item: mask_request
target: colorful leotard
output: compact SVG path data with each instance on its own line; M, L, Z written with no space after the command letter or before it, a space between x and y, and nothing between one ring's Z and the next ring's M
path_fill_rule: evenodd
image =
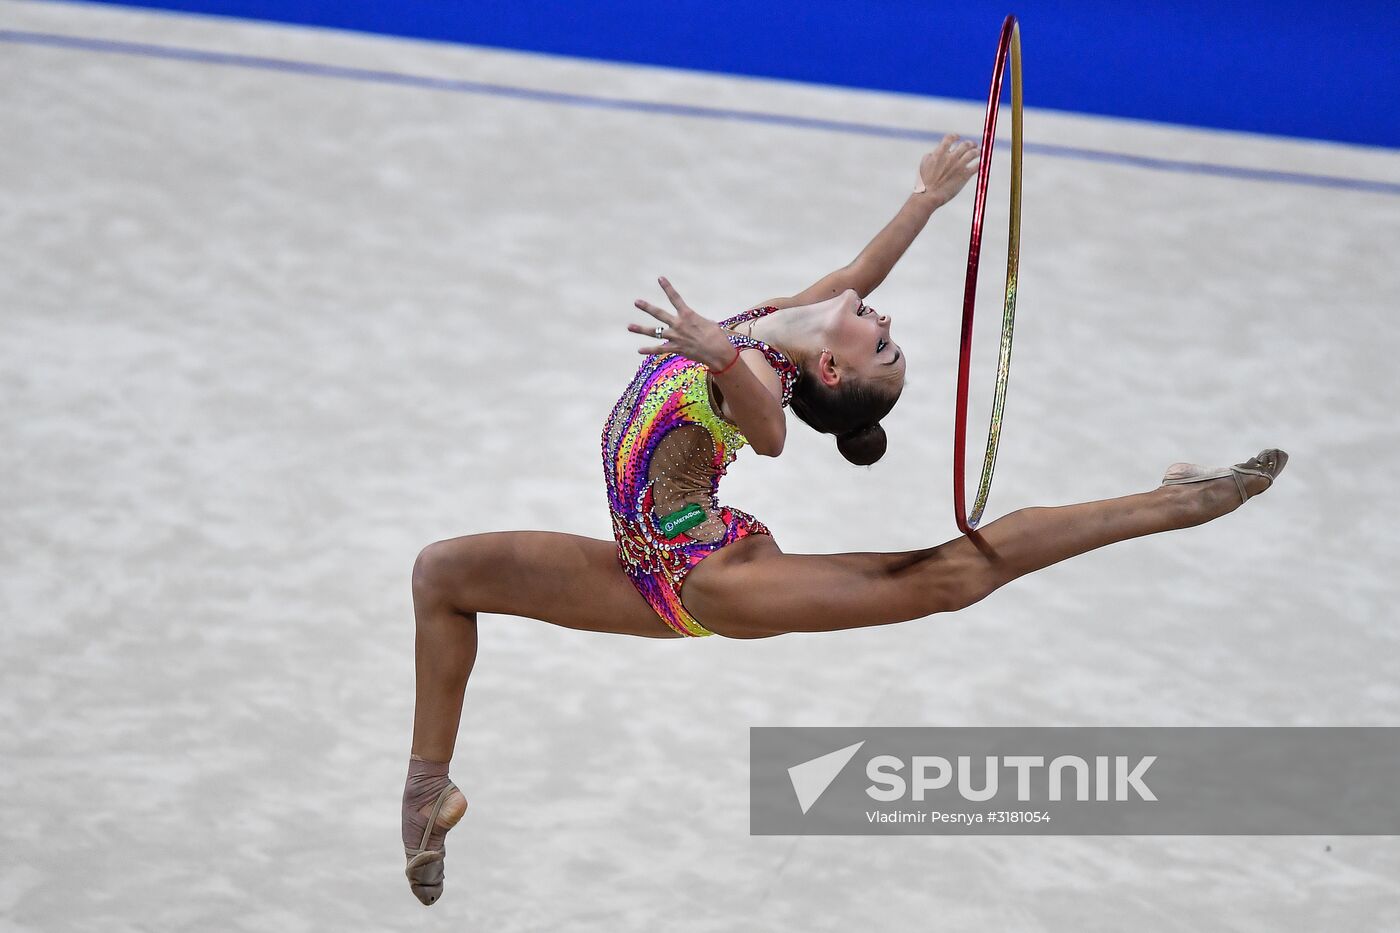
M750 514L718 503L718 481L747 440L736 426L720 416L710 391L707 367L676 353L649 356L613 409L602 432L603 465L619 562L642 596L668 625L685 636L711 635L683 606L680 594L685 577L700 560L724 546L751 534L771 534L765 525ZM781 378L783 407L787 405L798 376L797 366L779 351L754 338L738 334L726 334L733 347L759 349ZM767 307L751 309L719 323L728 329L778 310Z

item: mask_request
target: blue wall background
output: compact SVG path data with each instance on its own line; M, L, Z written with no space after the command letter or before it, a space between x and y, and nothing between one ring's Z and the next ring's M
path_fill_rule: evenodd
M1022 21L1027 106L1400 148L1400 0L1238 0L1151 2L1012 0L941 3L916 0L808 0L804 2L731 4L702 0L598 0L588 3L548 0L478 3L443 0L152 0L132 5L605 59L959 98L985 99L999 23L1008 11Z

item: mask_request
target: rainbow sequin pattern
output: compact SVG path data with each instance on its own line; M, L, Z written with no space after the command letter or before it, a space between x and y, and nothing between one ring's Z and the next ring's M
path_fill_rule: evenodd
M682 605L679 591L686 575L703 558L719 548L752 534L771 534L765 525L752 515L718 503L718 482L748 439L713 410L709 398L706 367L675 353L648 357L614 407L602 430L602 459L619 562L640 593L666 623L685 636L711 635ZM653 509L654 497L649 472L653 453L663 437L673 428L695 423L706 427L714 441L710 507L725 525L725 535L713 542L698 541L681 532L673 541L662 537ZM759 349L782 378L782 405L787 406L798 375L797 367L779 351L749 336L728 334L732 346ZM726 329L774 312L776 307L754 308L719 323Z

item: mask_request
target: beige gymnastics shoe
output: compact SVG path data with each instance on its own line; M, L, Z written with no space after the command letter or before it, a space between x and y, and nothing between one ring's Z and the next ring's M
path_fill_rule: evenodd
M1162 480L1163 485L1195 483L1226 477L1233 477L1243 503L1251 497L1247 491L1242 477L1247 474L1265 477L1271 486L1274 479L1281 473L1289 459L1285 451L1271 448L1260 451L1257 455L1242 463L1228 467L1208 468L1188 463L1177 463L1168 468Z
M416 847L404 846L407 863L405 873L414 894L424 905L432 905L443 894L445 846L430 848L430 837L435 833L445 833L459 822L467 809L466 800L455 785L449 783L439 794L426 817L421 839Z

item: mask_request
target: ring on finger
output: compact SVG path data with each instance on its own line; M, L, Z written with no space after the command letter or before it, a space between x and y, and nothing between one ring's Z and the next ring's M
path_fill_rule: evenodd
M660 325L659 325L654 328L654 335L657 340L664 339L665 327Z

